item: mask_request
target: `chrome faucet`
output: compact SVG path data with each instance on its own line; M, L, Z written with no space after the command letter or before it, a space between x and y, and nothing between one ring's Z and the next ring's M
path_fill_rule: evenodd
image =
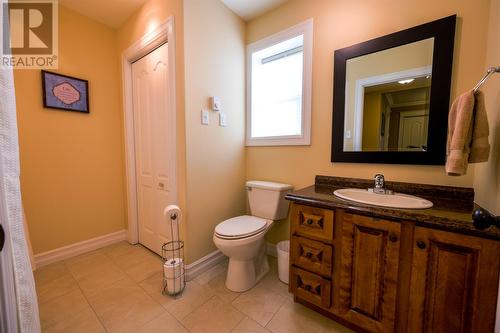
M376 174L374 177L374 188L372 189L373 193L382 194L391 194L394 193L390 190L385 189L385 179L383 174Z

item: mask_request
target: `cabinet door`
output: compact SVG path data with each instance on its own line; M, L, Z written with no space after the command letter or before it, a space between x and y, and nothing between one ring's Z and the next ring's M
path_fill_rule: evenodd
M493 332L494 328L500 262L499 258L500 250L499 242L435 230L417 227L415 231L411 283L410 305L408 323L408 332L447 332L461 333L468 332L480 332L484 333Z
M342 231L340 289L339 294L339 315L348 321L371 332L392 332L394 328L399 257L401 225L399 223L349 214L344 214Z

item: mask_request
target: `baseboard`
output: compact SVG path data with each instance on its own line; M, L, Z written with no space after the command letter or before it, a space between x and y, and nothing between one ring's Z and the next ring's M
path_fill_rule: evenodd
M34 255L35 268L39 268L52 263L66 259L88 252L113 244L127 239L127 230L120 230L120 231L101 236L52 250Z
M221 251L217 250L201 258L190 264L185 267L186 280L189 281L193 279L197 276L208 270L219 263L225 261L226 257Z
M268 243L267 242L266 254L270 256L277 257L277 248L276 244Z

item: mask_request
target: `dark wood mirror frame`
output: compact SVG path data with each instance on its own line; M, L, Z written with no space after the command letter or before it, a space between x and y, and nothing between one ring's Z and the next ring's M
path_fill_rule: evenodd
M456 14L438 20L337 50L334 54L334 84L332 148L331 162L411 164L430 165L444 165L446 157L446 145L448 116L449 108L456 19ZM429 125L427 147L427 151L423 152L372 152L344 151L345 84L347 60L369 54L407 44L420 41L429 38L434 38L434 42L429 117Z

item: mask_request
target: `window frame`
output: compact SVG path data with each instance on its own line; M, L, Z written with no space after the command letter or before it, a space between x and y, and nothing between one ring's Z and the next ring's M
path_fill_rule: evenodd
M312 61L313 39L313 18L308 20L247 45L246 64L247 62L246 73L247 78L246 97L246 146L273 146L296 145L311 145L311 115L312 93ZM303 63L302 94L301 127L301 135L279 136L255 137L251 137L252 93L252 54L261 50L295 37L303 34Z

